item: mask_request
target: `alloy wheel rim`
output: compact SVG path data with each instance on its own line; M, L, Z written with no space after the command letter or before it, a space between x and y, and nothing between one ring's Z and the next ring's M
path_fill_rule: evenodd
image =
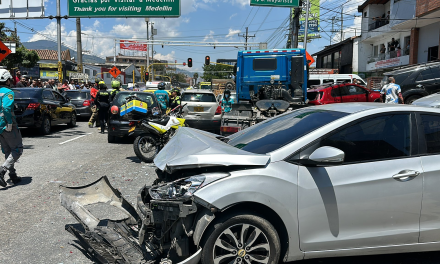
M154 155L156 151L155 148L154 141L153 141L148 137L144 137L140 139L138 144L139 148L142 152L144 155L148 153L152 152L152 154L148 156L152 156Z
M216 239L213 249L213 264L231 264L235 263L254 264L261 263L265 264L269 262L270 252L270 246L267 237L260 229L253 225L249 224L238 224L227 228Z

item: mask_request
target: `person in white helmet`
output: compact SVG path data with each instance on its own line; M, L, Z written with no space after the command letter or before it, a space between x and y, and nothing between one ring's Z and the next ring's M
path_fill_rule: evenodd
M23 150L22 136L18 128L13 110L14 106L14 93L10 88L12 81L12 77L8 70L0 69L0 99L1 103L0 112L0 142L2 151L5 155L5 161L0 168L0 186L6 187L7 183L4 179L5 174L9 171L9 176L12 182L15 184L21 181L21 178L17 176L16 171L14 166L16 161L19 159L22 154Z

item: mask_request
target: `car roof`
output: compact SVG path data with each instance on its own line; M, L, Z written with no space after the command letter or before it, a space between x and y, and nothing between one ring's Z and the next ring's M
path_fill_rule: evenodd
M339 83L337 84L328 85L322 84L321 86L315 87L311 89L310 89L306 92L316 92L324 90L330 88L335 88L337 85L338 87L345 86L349 86L347 85L353 86L357 86L362 88L366 88L357 84L351 83Z
M431 108L412 105L396 104L389 104L381 103L372 102L368 103L347 103L329 104L312 107L321 110L336 111L351 114L360 112L373 111L377 109L386 109L386 111L422 111L439 112L440 114L440 109L433 111L437 108Z
M78 90L67 90L64 92L90 92L90 90L88 89L82 89Z
M209 90L199 89L189 89L191 90L186 90L182 93L200 93L213 94L213 92Z

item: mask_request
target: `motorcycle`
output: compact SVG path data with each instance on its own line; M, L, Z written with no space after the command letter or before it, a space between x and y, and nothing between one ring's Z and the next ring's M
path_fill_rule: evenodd
M169 141L180 127L188 127L183 116L182 110L185 105L181 106L180 105L171 110L160 119L149 118L145 118L139 121L130 122L129 136L133 134L135 130L139 129L143 131L135 140L133 144L134 151L137 157L143 161L149 163L151 163L159 152Z

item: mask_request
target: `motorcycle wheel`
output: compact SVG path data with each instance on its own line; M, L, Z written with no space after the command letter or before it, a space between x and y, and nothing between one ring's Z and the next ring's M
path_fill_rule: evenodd
M160 150L157 140L154 136L143 134L145 135L141 135L136 138L133 144L134 151L137 157L143 161L147 163L151 163L153 161L157 154Z

